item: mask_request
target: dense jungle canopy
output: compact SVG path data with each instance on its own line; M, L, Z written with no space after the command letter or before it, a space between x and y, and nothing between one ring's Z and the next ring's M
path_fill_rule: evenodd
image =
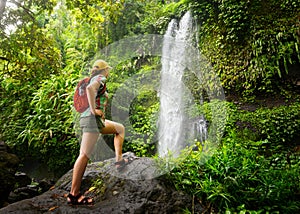
M229 104L230 111L234 116L227 121L224 142L230 143L237 139L244 142L252 141L244 147L249 149L232 154L236 162L230 162L233 168L247 162L247 158L260 156L250 149L256 148L281 150L284 145L294 149L295 141L299 136L299 105L293 103L298 100L300 80L300 0L176 0L170 1L149 0L87 0L1 0L0 5L0 101L1 114L0 140L7 142L21 158L34 157L45 163L53 170L70 169L78 153L79 144L74 129L74 115L72 107L74 89L79 79L90 70L91 63L99 56L99 51L113 43L132 36L152 34L163 35L171 18L179 19L186 11L190 10L198 26L197 33L197 47L212 65L219 77L227 97L237 96L241 102L254 102L259 97L269 96L279 98L292 106L277 109L273 112L268 110L260 110L253 115L244 112L238 116L237 109L233 104ZM200 184L197 179L210 180L211 178L195 171L172 176L180 181L177 187L190 192L197 197L205 198L206 205L224 210L231 207L235 210L287 210L291 211L300 210L300 205L296 202L300 192L298 171L291 164L287 175L277 171L250 181L241 192L230 194L235 187L233 183L226 191L220 186L208 187L208 183L201 184L201 190L206 188L207 192L196 191ZM134 102L130 110L132 127L144 136L130 134L124 149L132 151L141 156L152 156L155 152L155 145L146 143L155 137L155 127L151 126L155 120L153 113L158 111L159 104L154 93L145 90ZM160 66L159 57L141 53L137 57L119 62L110 76L108 89L111 97L127 78L135 74L149 73ZM275 177L280 175L294 185L274 188L266 176ZM232 132L236 129L236 121L239 116L243 122L243 136ZM261 134L253 136L249 122L253 122ZM217 167L211 163L211 168L206 169L205 173L216 172ZM259 172L254 170L248 174L236 173L241 176L250 177ZM253 190L251 186L260 178L259 189ZM251 202L239 202L239 193L246 199ZM213 177L217 180L219 175L229 173L226 169ZM258 160L260 167L269 168L262 160ZM277 205L282 198L287 200L286 204ZM227 152L233 151L237 147L230 145ZM292 196L283 189L292 188ZM227 155L220 152L218 161ZM274 191L279 192L277 196L272 195ZM290 150L286 148L285 158ZM266 156L273 157L272 151ZM196 88L191 80L191 88ZM189 166L184 166L181 170L186 170ZM240 159L244 154L246 159Z

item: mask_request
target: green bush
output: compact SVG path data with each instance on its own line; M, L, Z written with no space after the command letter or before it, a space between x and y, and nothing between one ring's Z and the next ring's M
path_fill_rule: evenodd
M131 151L135 153L140 156L149 156L154 155L156 147L157 139L154 139L158 136L156 135L157 131L157 123L158 119L159 103L155 91L145 91L142 93L132 102L130 114L130 119L133 129L133 133L131 133L128 139L129 144L124 148Z
M208 161L203 166L200 161L203 154L200 152L192 152L181 165L174 169L170 174L170 178L174 183L177 188L185 191L199 199L207 208L223 213L227 210L232 212L241 211L255 211L263 213L269 212L290 213L294 213L300 210L300 204L298 200L300 188L299 183L300 179L299 175L300 171L299 164L300 156L295 155L295 161L291 164L286 163L286 153L274 155L266 159L263 155L261 155L259 150L247 148L247 143L237 137L236 133L234 130L223 139L222 145ZM274 164L274 160L280 160L281 164Z
M30 100L32 94L35 89L30 82L22 81L11 78L6 78L1 81L0 92L1 99L0 102L1 113L0 118L1 123L0 132L0 139L6 142L10 146L12 147L20 143L17 140L19 133L23 131L26 124L26 120L25 122L26 115L30 113L30 109L28 104L28 100ZM20 145L19 151L26 151L24 147Z
M26 124L24 130L18 135L18 144L22 144L26 149L27 155L32 156L47 164L51 170L55 170L70 167L74 161L79 149L79 145L73 128L74 124L74 120L72 111L73 93L74 88L77 82L76 78L66 74L59 76L53 76L47 80L41 83L40 88L33 94L33 98L29 104L31 111L29 114L24 115ZM21 145L14 145L19 148Z
M289 65L293 65L298 64L300 59L298 30L299 26L297 17L299 13L300 3L296 0L273 0L265 1L255 0L251 1L245 0L240 1L232 0L221 1L217 0L206 1L206 0L193 1L189 0L189 3L199 23L199 45L202 53L207 57L218 73L222 82L223 86L228 92L232 92L250 96L265 93L276 93L289 84L281 84L283 75L289 72Z
M299 109L300 105L299 103L295 103L290 105L284 106L275 107L271 109L269 108L259 108L254 112L250 112L244 111L240 114L239 118L241 122L248 123L256 133L256 138L262 140L267 139L270 143L278 145L278 144L285 145L293 145L299 137L300 133L300 114Z

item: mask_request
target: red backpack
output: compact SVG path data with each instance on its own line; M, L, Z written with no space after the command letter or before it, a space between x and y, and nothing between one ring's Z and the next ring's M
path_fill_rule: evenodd
M78 82L73 99L73 102L75 110L80 113L84 112L89 106L86 90L86 88L90 81L90 77L87 77L83 79ZM101 84L97 93L97 96L104 94L106 90L106 84Z

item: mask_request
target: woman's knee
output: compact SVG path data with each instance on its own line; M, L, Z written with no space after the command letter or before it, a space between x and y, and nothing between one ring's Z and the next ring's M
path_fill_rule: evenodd
M89 160L88 156L84 153L80 151L80 153L77 158L75 164L75 165L80 166L85 165L87 164Z
M116 131L116 136L119 136L123 138L125 137L125 129L124 125L118 123L115 127Z
M81 150L80 149L80 153L78 158L81 159L85 160L89 160L89 156L85 151Z
M125 131L125 126L120 123L115 122L107 120L106 121L105 126L101 131L102 134L111 134L124 135Z
M118 130L119 135L120 134L124 134L125 132L125 128L123 124L117 124L119 125Z

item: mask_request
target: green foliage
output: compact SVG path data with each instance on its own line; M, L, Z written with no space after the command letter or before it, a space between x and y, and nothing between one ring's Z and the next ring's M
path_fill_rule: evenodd
M105 193L106 187L106 186L104 182L101 178L97 178L99 179L94 180L92 184L92 185L89 190L90 192L94 192L95 194L99 196L99 195L103 195Z
M71 11L67 10L66 5L62 4L61 6L55 9L51 18L46 26L49 31L53 36L55 40L57 49L59 49L61 54L62 68L66 71L72 72L85 71L89 66L88 62L92 59L99 48L98 33L93 27L91 23L85 21L81 16L83 16L80 11L75 10Z
M8 29L6 29L7 25L12 25L16 27L26 26L29 22L30 23L35 20L36 16L40 15L41 14L48 13L52 11L57 2L56 0L50 0L46 1L42 0L36 0L28 1L20 3L18 1L10 0L4 0L6 1L2 1L1 8L0 22L1 36L4 36L5 32L4 31L8 32Z
M134 1L126 0L126 2L124 5L121 16L119 16L117 21L114 24L113 22L109 24L109 29L110 35L113 41L118 41L126 36L131 35L139 34L141 30L138 23L139 23L140 19L144 16L145 11L144 9L145 1Z
M47 77L48 75L57 73L59 65L59 56L56 48L52 47L53 42L52 38L45 34L44 30L40 29L33 25L34 26L29 26L24 29L19 30L8 38L1 40L1 47L0 53L6 60L4 63L4 69L0 73L0 77L6 76L25 81L37 82Z
M184 162L170 173L171 178L177 188L184 190L200 199L205 206L211 205L210 209L216 209L220 212L231 211L235 212L245 210L249 211L253 210L264 213L268 212L293 213L299 211L300 205L297 199L297 193L300 189L299 182L299 164L300 156L295 154L293 164L286 163L286 154L282 153L265 158L259 149L249 149L246 142L238 138L234 130L224 138L222 145L210 159L203 165L201 163L201 152L191 152Z
M180 17L183 12L187 10L186 1L172 2L168 4L162 4L162 1L158 0L150 1L138 0L140 1L129 0L125 0L124 7L120 15L115 23L110 23L110 35L113 39L113 41L117 41L127 36L143 34L162 34L164 33L169 22L173 17Z
M29 81L33 83L33 87L37 83L51 74L56 74L60 65L59 55L58 51L54 46L54 42L50 34L48 34L46 30L41 27L39 21L49 10L51 11L54 5L54 1L48 1L40 5L39 6L40 1L33 1L27 2L22 5L13 0L12 4L16 7L10 7L6 6L3 16L8 18L6 19L0 19L0 53L1 59L0 63L1 67L0 74L1 79L8 77L25 81ZM8 28L13 28L12 32L8 33Z
M163 34L169 21L173 18L178 18L190 8L199 22L199 46L201 51L211 62L221 79L223 85L228 92L233 91L249 96L258 92L274 93L277 88L284 88L280 81L289 71L289 66L298 63L300 59L299 44L299 24L298 20L300 4L298 0L242 1L231 0L193 1L189 0L173 1L137 1L80 1L61 1L54 9L55 1L32 0L17 4L17 9L9 8L0 16L0 99L1 116L0 139L13 146L19 157L32 156L47 164L54 170L70 167L76 159L79 145L73 127L76 121L71 108L73 91L79 76L87 71L97 52L113 42L128 36L142 34ZM211 76L204 77L203 84L189 73L186 79L187 85L196 100L200 100L200 96L204 96L204 105L185 106L188 115L192 117L202 114L215 127L210 126L211 137L205 144L214 143L214 140L222 138L222 143L214 155L204 164L205 153L190 151L188 157L169 174L176 187L193 195L210 209L228 213L264 213L269 212L292 213L299 212L299 159L299 155L293 147L299 137L299 103L271 109L261 108L253 112L239 111L232 103L210 100L202 90L206 86L211 88ZM146 88L141 88L128 108L123 106L123 102L128 102L126 95L116 105L118 111L129 113L129 119L125 125L133 128L128 130L123 152L130 150L140 156L152 156L155 150L159 104L155 91L151 90L151 85L145 84ZM128 93L135 86L159 64L159 59L142 55L116 65L109 79L108 89L112 99L117 90L132 77L139 76L134 83L123 90ZM103 190L103 180L95 180L94 191ZM18 28L10 34L6 33L6 27L12 24ZM108 111L107 118L112 117Z
M153 155L156 147L157 140L155 139L157 131L157 124L159 107L159 103L157 99L156 92L152 91L144 91L144 93L140 94L132 103L130 111L130 120L133 127L134 132L130 135L128 140L130 143L126 148L131 151L134 151L137 155L142 156L149 156Z
M124 0L118 1L109 1L105 0L105 1L92 0L87 2L79 0L74 1L72 0L66 0L66 4L67 8L74 12L76 19L79 23L84 23L89 25L94 35L96 35L97 49L104 48L112 42L112 37L113 37L110 33L109 27L111 23L116 23L119 18L122 14L121 12L123 9L124 4Z
M289 65L298 63L300 59L299 45L299 37L298 33L299 25L297 21L300 6L298 1L275 0L269 1L242 1L230 0L222 1L214 0L212 1L189 1L194 12L200 22L199 37L200 48L203 54L207 56L220 76L224 87L230 91L236 91L248 95L252 95L261 92L276 93L279 89L277 78L282 78L289 70Z
M0 102L1 114L0 119L1 123L0 132L0 139L5 139L6 143L10 145L14 145L18 143L16 139L17 139L19 133L23 130L26 125L25 119L25 115L29 114L30 110L28 104L28 100L32 92L33 94L34 88L30 82L25 82L11 78L7 78L1 81L0 90L0 94L1 98ZM22 146L19 150L23 150Z
M299 103L295 103L287 106L274 107L273 109L266 108L262 108L258 109L254 112L243 112L243 114L240 114L240 121L250 124L248 128L253 130L256 134L256 138L267 139L270 143L275 144L290 146L294 144L294 143L299 137L300 124Z
M49 79L44 81L36 91L32 86L30 82L27 83L7 78L2 82L1 89L1 97L3 97L0 104L2 110L1 119L2 124L1 129L1 139L5 139L6 143L13 148L17 155L22 159L26 157L34 157L43 162L48 164L49 168L53 170L70 167L76 156L78 151L78 143L73 129L72 102L72 96L75 82L75 78L70 78L69 75L63 75L61 76L53 76Z
M92 23L93 21L93 25L95 25L100 22L102 22L106 19L108 20L106 21L111 21L115 22L118 18L123 7L124 1L125 0L117 1L110 1L106 0L102 1L94 0L90 0L89 2L78 0L65 0L66 4L69 9L80 10L81 14L81 18L83 18L87 20L85 21Z
M72 115L72 107L73 97L72 97L74 86L77 83L75 77L71 78L67 75L53 76L48 80L44 81L36 92L33 94L34 96L29 104L29 108L33 111L25 115L25 119L26 125L23 131L19 135L17 139L19 143L23 145L27 150L27 154L39 159L43 162L47 163L50 169L55 170L64 167L70 167L74 160L78 152L79 146L78 141L74 134L73 125L74 123ZM15 145L19 147L20 145Z
M145 7L144 16L142 20L141 18L139 25L141 29L141 33L149 33L164 34L166 30L168 24L171 19L171 18L180 17L184 11L186 11L187 7L185 5L185 1L173 2L169 4L164 7L162 7L161 1L149 1L149 2Z

